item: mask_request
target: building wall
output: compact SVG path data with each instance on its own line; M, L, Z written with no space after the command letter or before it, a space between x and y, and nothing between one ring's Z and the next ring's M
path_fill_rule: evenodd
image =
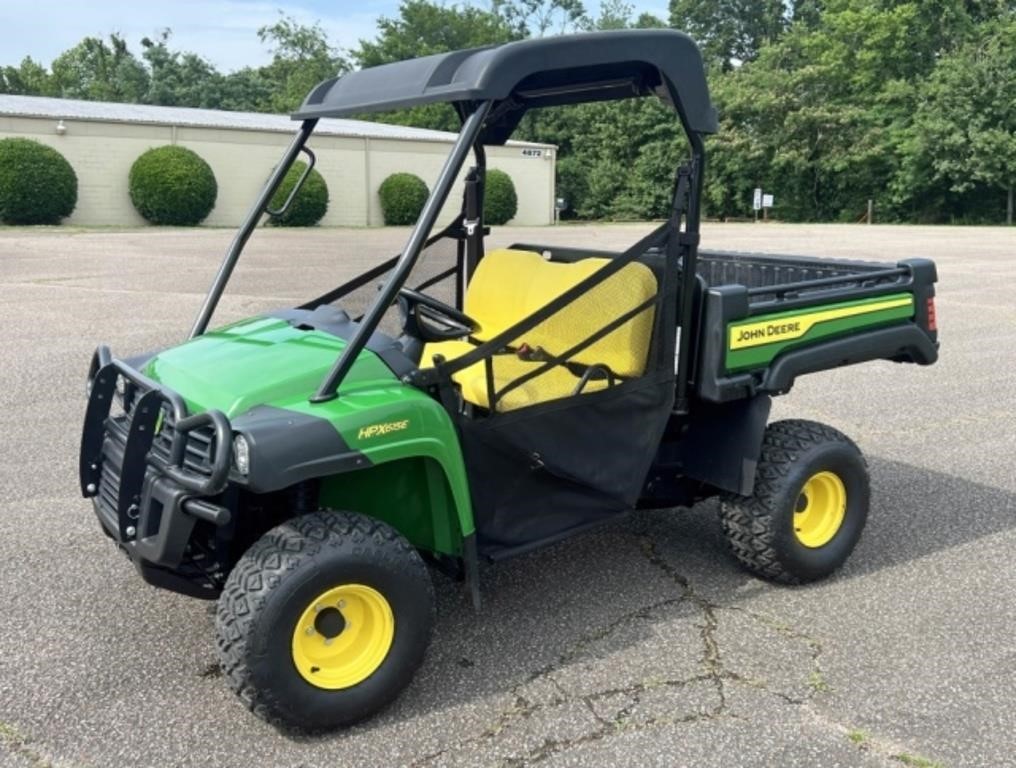
M129 198L127 177L134 160L148 148L175 143L197 152L212 168L218 183L217 204L204 223L213 226L236 226L249 208L255 196L290 141L292 135L263 131L74 120L65 120L66 132L58 136L53 119L0 116L0 137L21 136L55 147L68 160L78 176L78 205L66 224L89 226L141 226L146 223L135 210ZM317 167L329 186L330 204L322 226L380 226L383 222L377 189L386 177L395 172L416 173L432 188L451 146L445 142L348 137L322 134L313 136L310 145L317 157ZM538 157L527 156L519 146L488 147L488 167L505 170L513 179L520 202L514 224L537 225L553 222L555 153L543 150ZM461 187L454 188L440 219L447 222L460 208Z

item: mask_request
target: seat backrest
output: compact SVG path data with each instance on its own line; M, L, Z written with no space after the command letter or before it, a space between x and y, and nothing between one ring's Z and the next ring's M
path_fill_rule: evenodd
M480 323L482 329L474 335L481 339L488 339L541 308L610 262L604 258L586 258L572 263L550 262L535 252L511 249L489 251L479 263L467 290L466 312ZM541 347L553 354L561 354L595 333L614 320L652 298L657 293L657 282L651 268L636 262L627 265L602 283L597 285L514 342L517 346L523 340L532 347ZM654 308L650 307L572 357L572 361L587 365L604 364L619 376L637 376L644 372L652 336Z
M561 354L594 334L602 328L657 295L657 282L650 268L634 261L623 267L616 273L581 296L532 330L526 339L530 346L540 346L555 354ZM586 365L604 364L616 375L628 377L641 375L645 369L651 341L655 307L650 307L573 356L572 361ZM573 263L545 262L530 286L527 304L528 314L537 310L611 262L608 258L587 258Z
M529 313L525 308L530 284L539 269L546 263L538 253L532 251L508 249L498 249L487 252L479 262L469 283L465 299L465 312L482 326L474 335L477 339L488 340L517 322Z

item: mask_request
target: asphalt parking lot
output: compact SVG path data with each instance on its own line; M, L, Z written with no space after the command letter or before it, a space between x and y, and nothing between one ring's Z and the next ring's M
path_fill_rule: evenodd
M218 674L209 605L147 587L102 534L77 488L77 454L87 361L100 340L124 355L177 342L184 337L232 233L222 230L93 231L0 229L0 320L5 328L0 376L0 618L0 764L15 766L693 766L1016 766L1016 299L1016 229L754 225L705 225L702 247L886 259L928 255L938 261L942 360L930 369L879 362L806 377L776 405L774 416L825 420L850 435L868 456L874 501L865 535L845 569L827 582L803 588L779 588L746 575L725 552L712 502L687 510L642 512L602 530L484 571L484 610L476 616L456 583L437 577L439 615L431 650L414 683L392 707L371 721L335 735L310 738L283 733L254 718L235 700ZM401 247L405 230L264 231L256 235L216 318L224 321L306 297ZM493 239L621 248L649 227L623 225L504 230Z

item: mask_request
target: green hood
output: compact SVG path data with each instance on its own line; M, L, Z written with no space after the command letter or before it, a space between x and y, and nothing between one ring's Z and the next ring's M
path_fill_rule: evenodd
M268 404L281 407L305 401L313 394L346 345L344 340L318 330L302 330L277 318L255 317L205 334L155 356L145 367L146 375L179 393L193 412L216 408L231 418L257 405ZM392 383L396 378L374 353L364 349L340 388L342 392Z

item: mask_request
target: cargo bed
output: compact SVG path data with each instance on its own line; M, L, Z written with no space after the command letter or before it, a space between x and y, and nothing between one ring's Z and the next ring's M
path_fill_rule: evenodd
M700 399L719 403L766 394L782 394L790 389L798 375L876 359L928 364L937 360L937 335L933 302L936 273L933 261L917 258L893 263L787 255L701 250L697 262L696 310L691 331L692 389ZM612 258L619 254L607 251L515 243L512 247L540 252L553 261L574 261L589 257ZM642 259L656 269L664 254L651 251Z

